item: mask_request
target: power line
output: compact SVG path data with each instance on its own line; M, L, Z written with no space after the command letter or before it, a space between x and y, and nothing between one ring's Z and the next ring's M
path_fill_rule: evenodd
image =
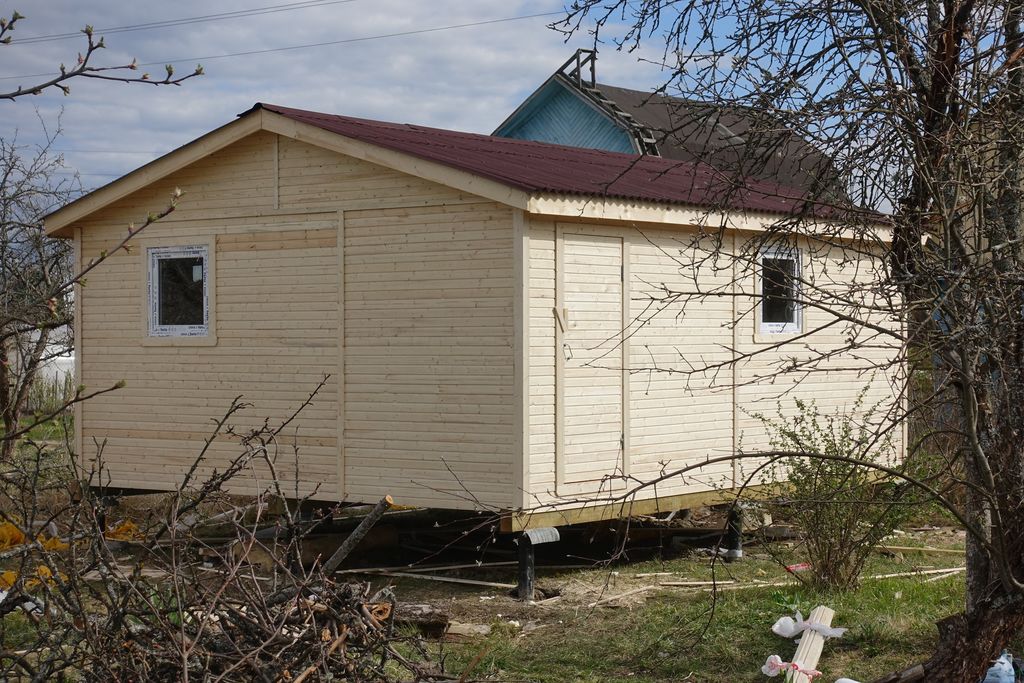
M462 28L477 27L481 26L557 15L562 16L564 12L547 12L533 14L452 25L370 36L307 44L216 55L173 59L142 63L136 66L158 66L188 62L190 63L245 56L249 56L319 47L355 43L383 39L430 33ZM0 80L9 80L48 77L54 74L50 72L15 76L0 77Z
M178 26L185 25L283 12L354 2L357 0L302 0L304 1L242 10L174 19L131 25L94 29L95 34L112 34ZM30 36L12 41L12 44L29 44L64 40L82 37L82 30L73 32L35 36Z
M68 171L56 171L54 175L75 176L87 176L110 177L120 177L128 173L114 173L92 172Z
M129 154L152 155L159 155L166 152L147 150L105 149L86 149L64 148L52 148L52 151L63 153L86 153L109 154Z

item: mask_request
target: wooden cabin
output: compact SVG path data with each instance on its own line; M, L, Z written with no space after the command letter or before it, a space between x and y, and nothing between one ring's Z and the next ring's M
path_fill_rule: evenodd
M718 175L702 164L365 120L259 104L237 119L68 205L46 218L48 234L73 240L79 268L118 244L130 226L165 207L176 187L185 192L176 210L95 269L77 293L76 373L89 392L124 382L124 387L76 405L75 446L88 465L101 443L105 483L127 489L168 490L178 485L218 418L237 395L253 405L230 420L237 429L281 419L297 408L326 375L326 385L281 438L274 468L286 492L325 501L373 502L388 493L400 504L452 509L541 510L535 515L509 515L507 529L622 514L622 508L581 502L687 464L767 444L763 428L752 412L774 413L779 398L814 397L825 408L848 406L868 382L868 401L892 400L891 378L857 369L885 357L886 350L871 345L796 384L771 372L773 365L797 356L826 314L813 307L785 306L768 315L758 267L825 274L835 283L870 276L877 263L868 255L852 262L838 243L799 239L765 252L748 275L727 262L729 250L800 204L768 183L755 183L727 199ZM723 462L639 493L629 510L637 513L705 504L745 479L740 463ZM723 294L689 306L651 302L696 283ZM216 440L198 472L222 468L239 447L228 437ZM237 492L255 493L266 489L271 472L258 466L232 484ZM692 272L680 266L680 257L719 245L724 253ZM849 330L836 326L812 335L818 348L844 344ZM716 372L688 376L684 367L725 362ZM723 200L731 209L708 211Z

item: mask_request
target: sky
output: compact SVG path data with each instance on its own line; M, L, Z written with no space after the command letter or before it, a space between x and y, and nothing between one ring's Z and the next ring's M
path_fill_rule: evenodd
M0 46L0 93L26 86L57 72L60 63L73 64L86 43L83 35L50 39L92 25L108 46L93 57L92 65L119 65L135 59L156 78L163 78L165 62L185 74L201 63L206 74L177 87L122 84L74 79L69 97L54 88L39 96L0 102L0 136L31 144L40 139L42 124L54 129L59 118L63 134L57 145L70 172L78 170L84 188L96 188L229 121L258 101L339 114L488 134L579 47L592 47L592 37L584 32L569 39L548 26L565 16L561 0L243 0L153 2L36 0L23 6L0 0L0 15L9 16L16 9L26 17L18 22L11 45ZM663 82L660 52L628 53L601 46L597 80L625 87L653 90ZM131 28L161 22L154 28Z

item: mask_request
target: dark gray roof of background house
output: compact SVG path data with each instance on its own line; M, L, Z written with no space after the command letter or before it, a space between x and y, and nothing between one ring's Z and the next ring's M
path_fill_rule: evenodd
M836 199L845 196L832 160L769 113L750 108L734 106L727 107L668 96L664 94L639 91L599 83L594 86L599 94L635 119L636 123L652 132L659 155L669 159L704 162L727 175L764 180L801 190L801 195ZM582 91L593 99L595 94L584 87ZM575 83L566 78L566 82L575 87Z

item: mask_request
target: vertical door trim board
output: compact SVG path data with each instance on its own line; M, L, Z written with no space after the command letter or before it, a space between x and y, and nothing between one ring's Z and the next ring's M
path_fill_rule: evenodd
M629 289L627 285L630 272L628 260L630 252L625 231L595 226L555 223L555 314L562 315L564 308L565 271L564 260L565 249L564 240L565 234L620 238L621 248L620 253L622 272L622 323L620 349L622 368L621 422L622 428L622 459L620 463L623 477L629 475L629 440L630 422L629 388L630 384L627 328L629 324ZM585 488L592 482L565 482L564 427L565 388L564 373L565 368L564 335L560 325L555 324L555 494L560 495L576 495L594 490ZM613 481L601 486L601 492L607 494L622 488L620 483Z
M82 349L83 341L82 337L83 321L83 288L80 283L76 283L73 289L75 306L72 330L74 338L74 380L76 393L82 385L82 378L83 358ZM84 406L82 401L75 403L73 411L73 447L76 451L76 456L83 472L87 471L85 465L83 426L83 420ZM83 232L81 227L74 227L73 232L73 271L76 276L82 272L83 254Z
M345 406L346 369L345 364L345 254L345 229L344 210L338 210L337 215L337 254L338 268L337 307L338 325L337 390L338 422L337 429L338 501L345 501L347 497L346 484L345 441L345 421L346 417Z
M565 489L564 428L564 392L565 388L564 377L565 364L564 351L564 331L561 324L556 324L554 349L555 357L555 389L554 393L555 411L555 493L561 495ZM564 250L563 227L561 223L555 223L555 309L552 313L561 319L564 306Z
M732 231L731 265L732 316L731 385L731 405L732 427L731 449L732 461L732 485L734 489L740 485L741 469L739 460L735 458L740 441L738 408L739 394L738 383L739 379L738 358L738 351L740 339L739 328L740 287L738 267L738 238L737 231Z
M630 308L631 291L630 282L630 254L629 241L625 232L621 237L621 275L622 301L621 305L622 317L621 341L622 377L621 381L622 399L622 460L621 465L623 478L630 476L631 465L630 460L630 421L631 407L630 384L630 336L629 332L632 322Z
M513 260L513 403L515 410L513 417L513 483L514 489L511 500L514 507L522 508L528 507L529 496L530 446L529 333L529 269L530 265L528 220L521 209L512 209Z

